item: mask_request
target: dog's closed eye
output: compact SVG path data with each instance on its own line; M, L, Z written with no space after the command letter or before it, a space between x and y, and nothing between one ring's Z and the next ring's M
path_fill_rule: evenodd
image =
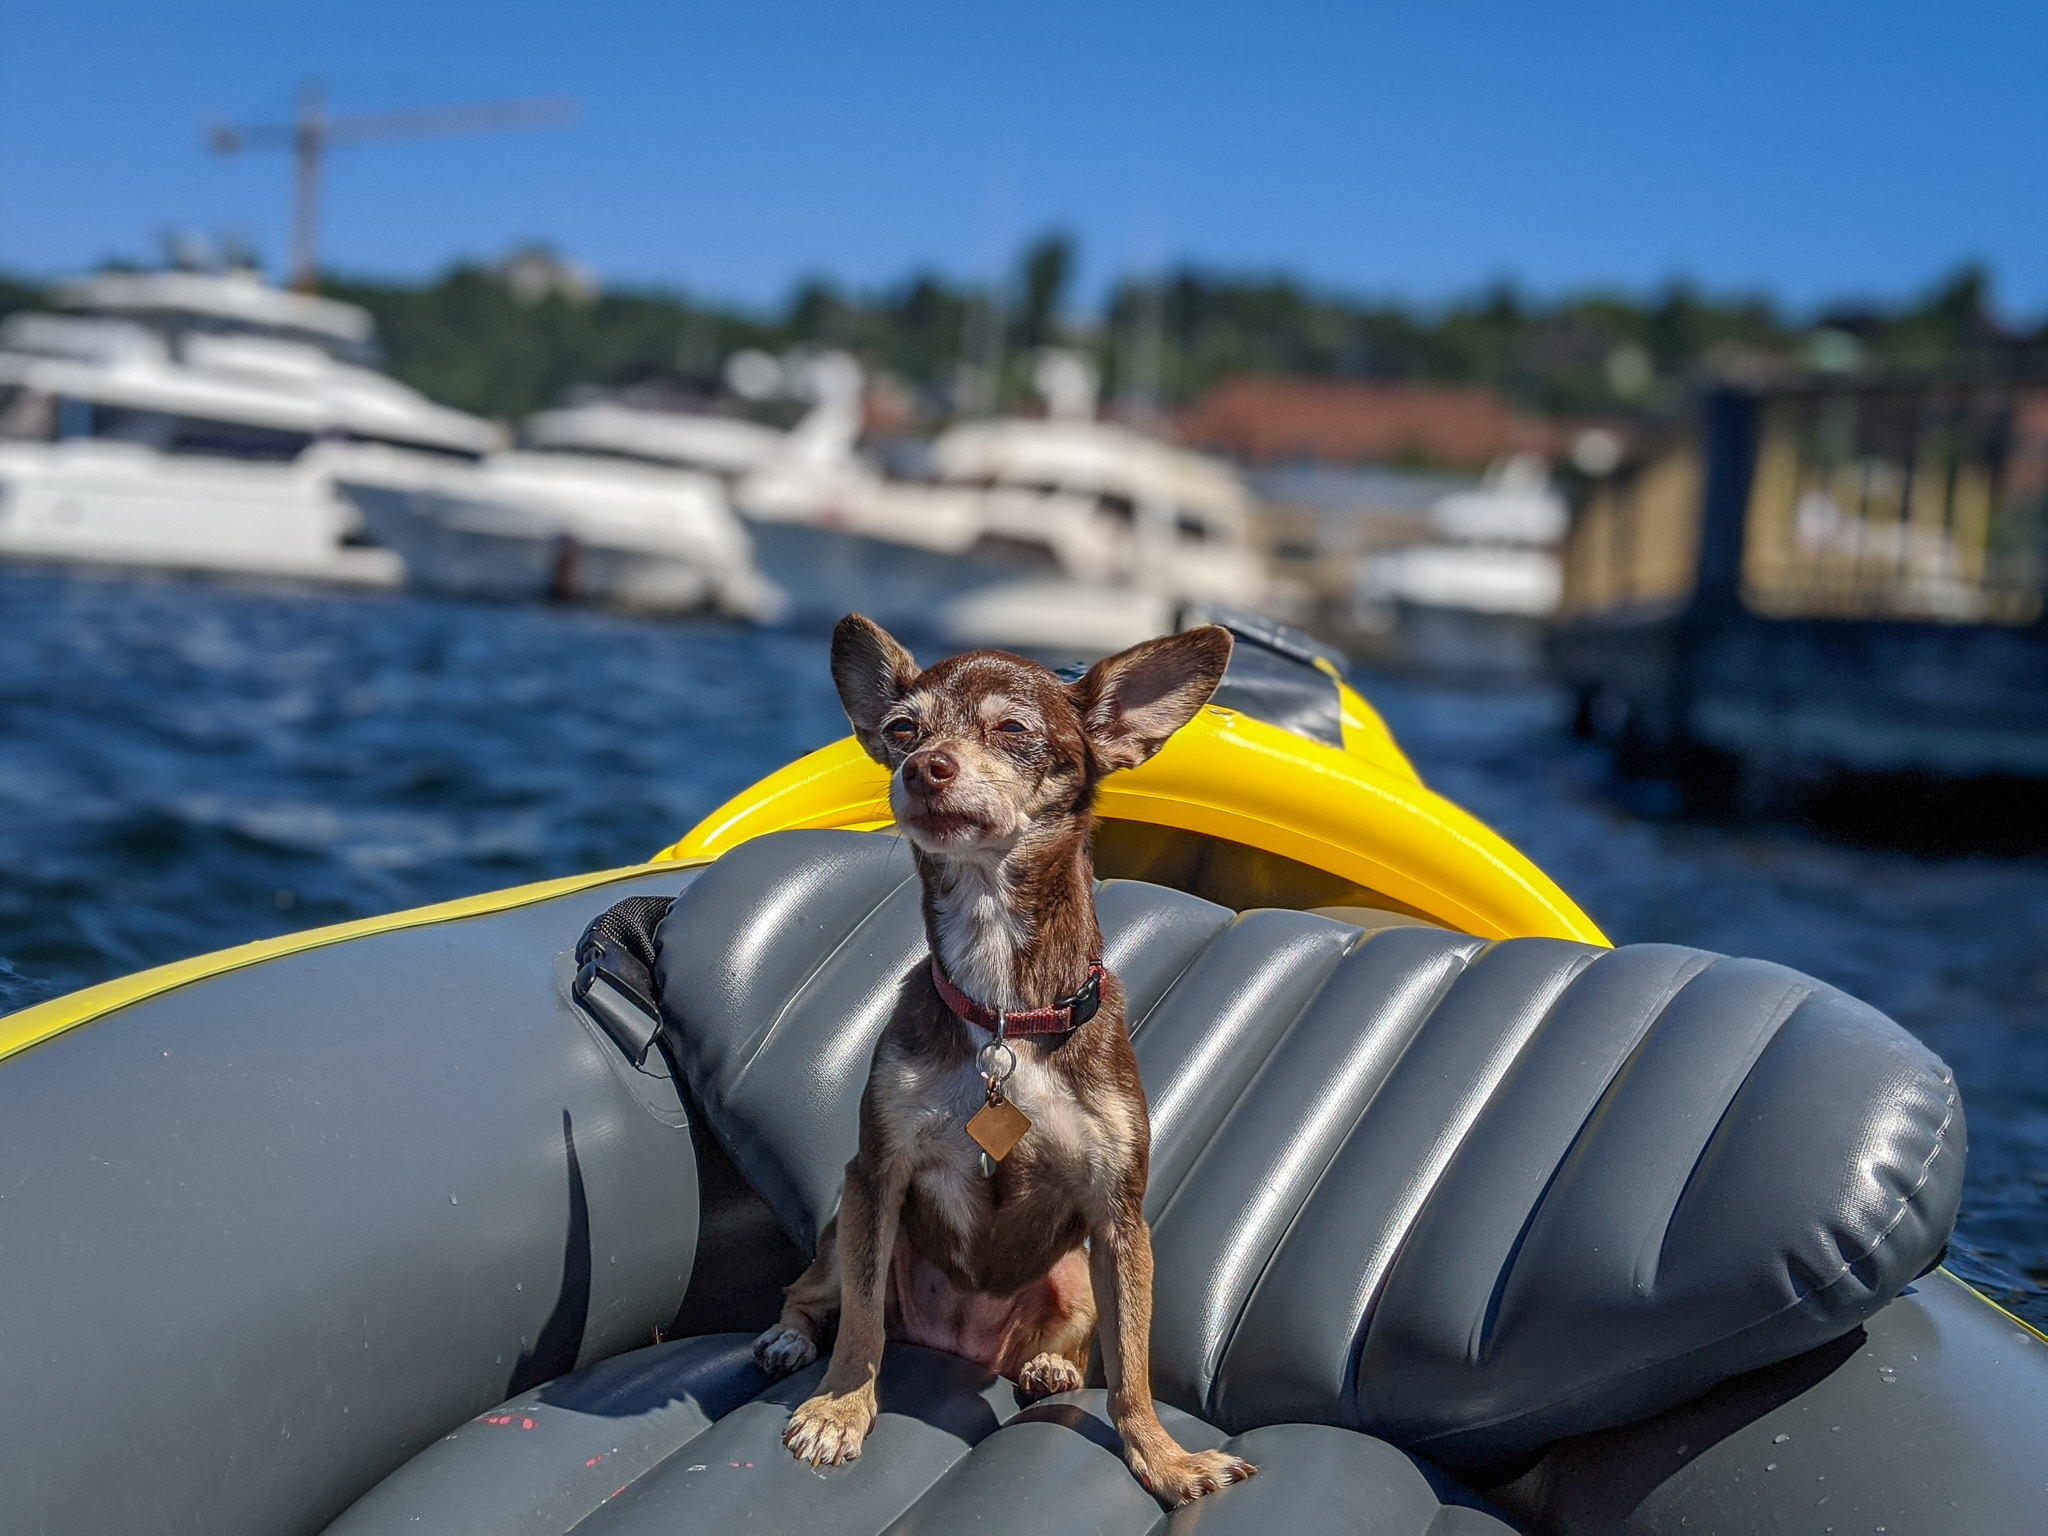
M1015 719L1004 719L997 725L996 729L1002 732L1016 734L1024 733L1027 729L1024 723Z

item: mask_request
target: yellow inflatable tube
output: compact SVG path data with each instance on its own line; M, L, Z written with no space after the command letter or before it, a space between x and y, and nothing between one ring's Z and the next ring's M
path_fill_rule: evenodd
M1533 863L1482 823L1424 786L1369 703L1342 686L1343 751L1229 709L1210 706L1146 765L1106 779L1098 801L1101 818L1189 832L1281 856L1457 930L1492 938L1544 936L1607 944L1599 928ZM715 856L758 835L798 828L882 829L892 824L886 773L849 737L794 762L726 803L657 858L691 860Z

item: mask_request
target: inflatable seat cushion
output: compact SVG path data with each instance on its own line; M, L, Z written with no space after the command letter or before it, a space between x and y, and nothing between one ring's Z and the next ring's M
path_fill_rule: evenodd
M1423 927L1361 928L1297 910L1231 912L1167 888L1112 880L1098 891L1107 965L1122 979L1154 1131L1148 1203L1157 1259L1153 1388L1160 1398L1227 1430L1312 1421L1373 1433L1452 1465L1502 1461L1561 1437L1639 1418L1849 1332L1937 1259L1955 1220L1965 1147L1954 1076L1917 1041L1868 1006L1788 968L1663 944L1610 950L1542 938L1494 942ZM661 925L658 979L668 1034L711 1128L804 1248L834 1209L873 1043L903 978L925 955L919 888L901 841L872 833L796 832L751 841L706 870Z
M328 1529L328 1536L722 1536L737 1530L813 1532L820 1536L976 1532L999 1536L1082 1530L1118 1536L1199 1531L1208 1536L1509 1536L1512 1529L1383 1441L1322 1425L1275 1426L1234 1437L1167 1407L1162 1417L1191 1449L1228 1444L1261 1466L1262 1476L1167 1516L1121 1462L1099 1391L1072 1393L1019 1411L1011 1387L957 1358L907 1345L891 1347L880 1382L882 1414L859 1460L820 1470L796 1461L779 1442L790 1409L816 1389L824 1363L769 1387L751 1362L747 1334L681 1340L647 1348L563 1378L479 1416L426 1450L364 1497Z

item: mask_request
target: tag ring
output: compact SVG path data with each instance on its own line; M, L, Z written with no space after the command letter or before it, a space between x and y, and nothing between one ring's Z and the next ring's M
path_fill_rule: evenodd
M1014 1051L1007 1041L999 1037L983 1045L977 1052L977 1066L985 1081L998 1088L1014 1073L1017 1061ZM1006 1063L999 1072L995 1070L993 1063L998 1050L1006 1059Z

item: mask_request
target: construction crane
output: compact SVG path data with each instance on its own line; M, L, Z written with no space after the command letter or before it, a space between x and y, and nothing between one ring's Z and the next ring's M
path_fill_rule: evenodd
M562 125L574 116L575 102L563 97L389 113L330 117L318 86L304 90L295 122L245 125L217 125L207 129L206 142L214 153L228 156L246 149L290 149L296 159L292 227L292 287L309 292L317 285L318 210L323 162L327 149L384 139L471 134Z

